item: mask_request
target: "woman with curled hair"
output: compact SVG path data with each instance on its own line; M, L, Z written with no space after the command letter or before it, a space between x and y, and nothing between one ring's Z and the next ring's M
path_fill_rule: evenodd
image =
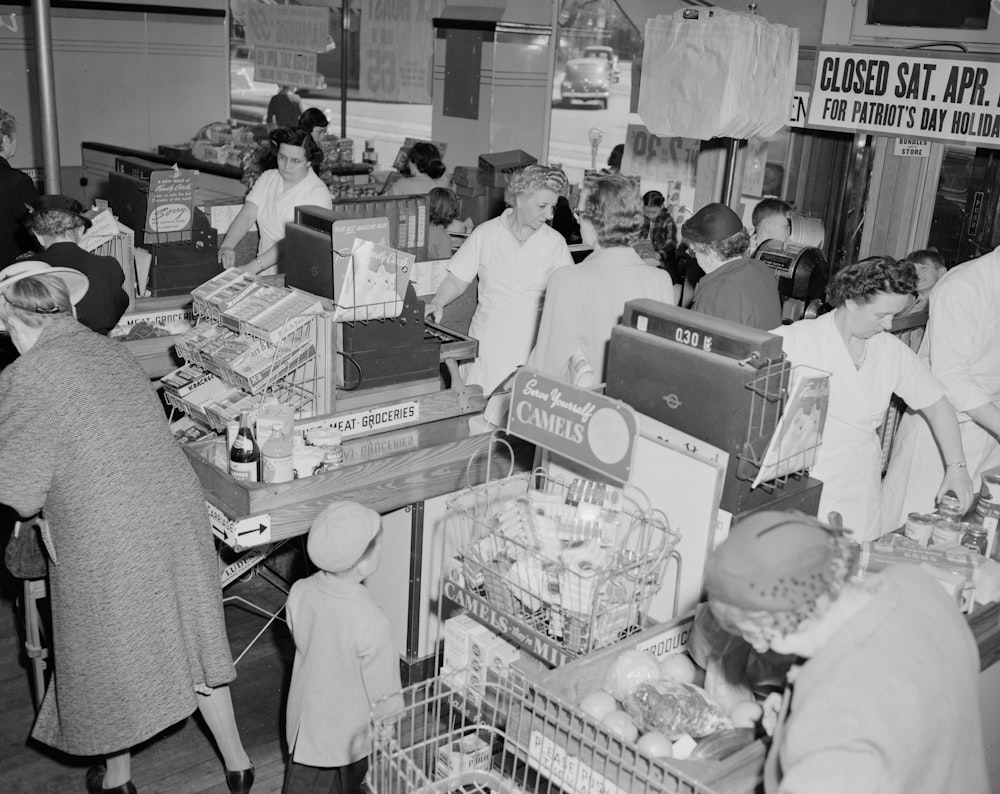
M817 318L804 320L772 330L783 338L784 351L794 365L805 365L829 372L829 406L821 445L810 473L824 483L819 508L820 520L827 520L831 512L839 513L845 526L861 542L882 535L880 512L881 486L881 451L877 431L893 394L897 394L912 409L920 412L930 425L946 468L936 493L938 500L947 491L954 491L964 512L972 504L972 485L966 466L955 412L946 399L944 387L910 348L888 331L895 316L911 304L918 279L911 263L875 255L840 270L831 281L827 297L834 310Z
M83 206L77 201L64 195L44 195L31 202L29 215L25 218L25 225L34 235L45 251L33 257L54 267L68 267L80 271L89 279L89 289L76 307L78 320L92 330L106 335L114 328L128 307L129 299L124 289L125 278L120 263L111 256L98 256L83 249L79 243L92 221L82 214Z
M240 211L231 224L219 248L219 262L227 269L236 267L236 246L256 223L259 235L257 256L239 269L248 275L273 274L279 272L278 264L281 258L286 223L294 221L296 206L315 205L328 209L332 209L332 198L328 188L314 171L322 163L323 153L309 130L282 127L270 132L271 149L261 162L264 171L250 190Z
M636 298L649 298L671 304L675 302L673 285L668 273L644 261L631 246L643 223L642 203L637 186L631 179L618 175L599 176L585 184L577 212L584 243L593 247L593 252L577 266L556 270L549 279L536 345L528 361L529 365L558 379L588 386L604 381L606 354L612 328L620 322L625 302Z
M467 384L479 384L487 394L503 382L516 367L525 363L535 341L541 303L550 275L558 269L573 264L564 237L548 225L559 196L566 188L567 180L562 170L533 164L510 177L505 193L508 208L499 216L477 226L450 261L448 275L427 307L427 316L446 324L445 307L464 293L474 278L479 277L479 301L468 332L479 341L479 358L462 366L462 376Z
M298 128L308 132L317 144L325 137L327 128L329 124L329 120L323 111L315 107L310 107L301 114L296 125Z
M247 794L253 783L253 767L241 743L228 684L236 678L222 610L218 565L200 483L173 437L148 376L122 343L92 332L74 319L72 309L87 290L87 277L71 268L52 268L41 261L20 261L0 271L0 330L10 335L21 356L0 374L0 502L13 508L25 523L44 512L43 540L50 559L48 581L57 672L49 681L31 737L71 755L104 757L104 764L87 772L86 791L133 794L130 748L151 738L198 709L222 754L229 791Z
M407 166L410 176L398 180L390 186L388 194L393 196L408 195L427 195L432 188L439 187L447 188L450 180L446 175L446 168L440 150L432 143L420 141L412 145L407 162Z

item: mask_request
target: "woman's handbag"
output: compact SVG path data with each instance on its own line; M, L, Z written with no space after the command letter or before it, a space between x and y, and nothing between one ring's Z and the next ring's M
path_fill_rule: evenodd
M5 565L15 577L23 579L37 579L47 576L48 562L41 536L42 525L45 520L39 516L27 522L16 522L5 549Z

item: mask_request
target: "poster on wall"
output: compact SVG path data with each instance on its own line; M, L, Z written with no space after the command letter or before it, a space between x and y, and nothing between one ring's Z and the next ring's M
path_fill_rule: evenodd
M836 130L966 143L1000 149L1000 62L983 60L974 56L852 47L848 48L826 47L819 50L808 116L808 126Z
M387 3L382 0L363 0L360 25L360 88L363 99L431 104L431 95L434 37L433 18L441 16L445 0L412 0L408 2Z
M327 48L329 36L329 10L325 7L256 4L247 6L244 13L246 42L254 47L255 80L307 88L317 87L317 53Z

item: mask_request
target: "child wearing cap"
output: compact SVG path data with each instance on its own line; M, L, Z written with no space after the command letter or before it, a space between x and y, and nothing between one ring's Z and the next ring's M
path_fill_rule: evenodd
M353 501L332 502L313 520L307 540L307 552L318 572L293 584L287 602L287 621L296 647L286 713L286 736L290 753L282 793L325 792L351 794L361 791L371 748L369 724L371 707L378 699L400 691L399 657L395 649L388 620L363 583L380 565L381 521L378 513Z

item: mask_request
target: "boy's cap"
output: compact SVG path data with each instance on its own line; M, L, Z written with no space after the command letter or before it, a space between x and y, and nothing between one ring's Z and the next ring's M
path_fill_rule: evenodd
M744 229L742 221L733 210L721 203L711 203L702 208L684 223L682 227L682 238L690 242L703 243L708 244L718 242L736 234Z
M321 570L336 573L348 570L355 565L380 528L381 518L377 512L356 502L350 501L335 501L328 505L312 522L307 541L307 552L314 565Z

